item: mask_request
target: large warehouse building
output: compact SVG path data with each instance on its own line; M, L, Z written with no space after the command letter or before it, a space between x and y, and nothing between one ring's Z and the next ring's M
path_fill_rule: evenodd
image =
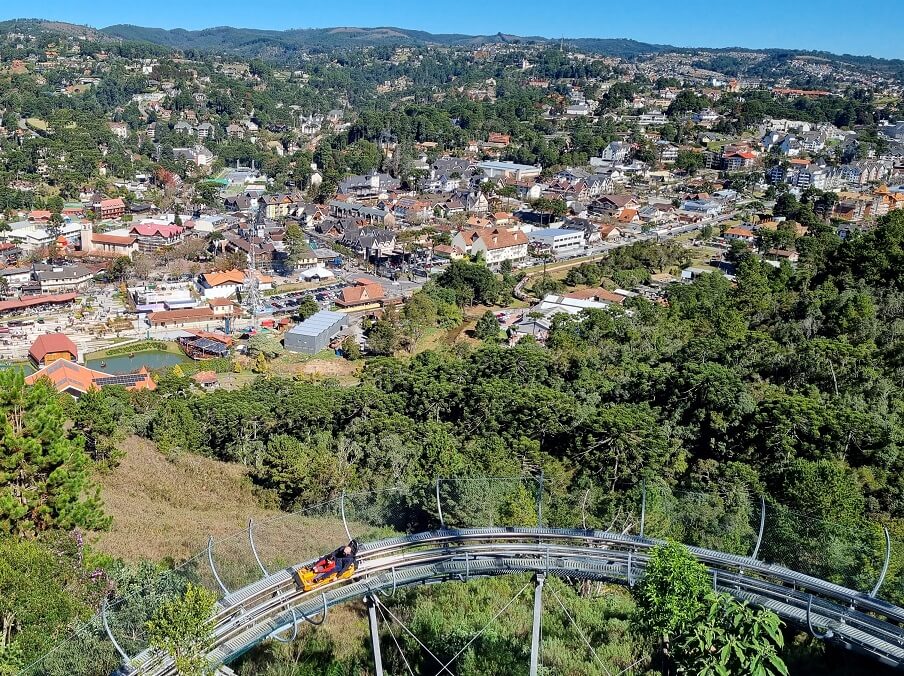
M331 339L337 335L344 327L348 326L348 316L342 313L327 311L319 311L287 332L284 341L285 348L290 351L313 355L327 348Z

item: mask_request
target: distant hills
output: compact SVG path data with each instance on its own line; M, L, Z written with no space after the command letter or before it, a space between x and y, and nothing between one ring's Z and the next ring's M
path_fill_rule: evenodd
M501 42L557 45L562 43L585 52L629 59L645 54L675 52L706 52L716 54L731 51L763 52L777 61L787 61L795 55L807 55L904 78L904 61L896 59L890 60L866 56L839 55L826 52L790 49L711 48L707 47L686 48L650 43L624 38L570 38L556 39L537 36L520 36L502 33L490 35L471 35L455 33L437 33L394 27L334 27L330 28L274 30L239 28L224 26L200 30L164 29L124 24L114 25L99 30L92 27L40 19L16 19L0 22L0 32L46 32L80 36L94 40L109 40L150 43L161 47L183 51L190 50L228 55L243 59L260 58L278 61L289 61L303 52L334 49L352 49L367 46L428 45L472 47Z
M340 27L316 29L290 29L285 31L237 28L225 26L193 31L178 29L167 30L122 24L101 29L104 34L125 40L143 41L182 50L191 49L233 54L246 57L274 55L314 49L347 48L382 45L443 46L476 46L503 41L507 42L537 44L559 42L538 36L518 36L499 33L491 35L439 34L394 27L376 27L372 28ZM624 39L580 39L565 41L584 50L629 58L637 55L674 48Z

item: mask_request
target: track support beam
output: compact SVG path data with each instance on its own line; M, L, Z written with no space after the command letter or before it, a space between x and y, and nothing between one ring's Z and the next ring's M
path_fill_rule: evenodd
M534 602L531 646L529 676L537 676L538 672L541 630L542 602L542 591L545 579L545 574L538 573L536 576L536 581L534 593Z
M375 676L384 676L378 624L376 612L376 600L369 595L366 600L366 604L368 609L369 624L373 654L374 658Z

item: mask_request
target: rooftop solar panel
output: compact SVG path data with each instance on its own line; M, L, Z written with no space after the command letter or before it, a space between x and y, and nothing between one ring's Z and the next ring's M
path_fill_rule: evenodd
M100 386L117 385L127 386L132 386L139 382L145 381L147 378L147 374L134 373L136 374L129 374L113 375L106 377L95 379L95 383Z
M213 354L224 354L228 351L228 347L224 344L214 340L203 338L198 339L190 342L191 347Z

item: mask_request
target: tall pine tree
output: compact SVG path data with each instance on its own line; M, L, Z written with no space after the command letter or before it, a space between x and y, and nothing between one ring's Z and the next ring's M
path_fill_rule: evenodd
M64 427L64 415L56 392L48 382L41 381L30 387L25 386L23 374L17 368L0 372L0 531L23 536L32 536L52 528L71 529L77 527L88 529L101 529L109 526L109 518L104 515L97 488L92 485L89 475L90 465L81 436L71 440Z

